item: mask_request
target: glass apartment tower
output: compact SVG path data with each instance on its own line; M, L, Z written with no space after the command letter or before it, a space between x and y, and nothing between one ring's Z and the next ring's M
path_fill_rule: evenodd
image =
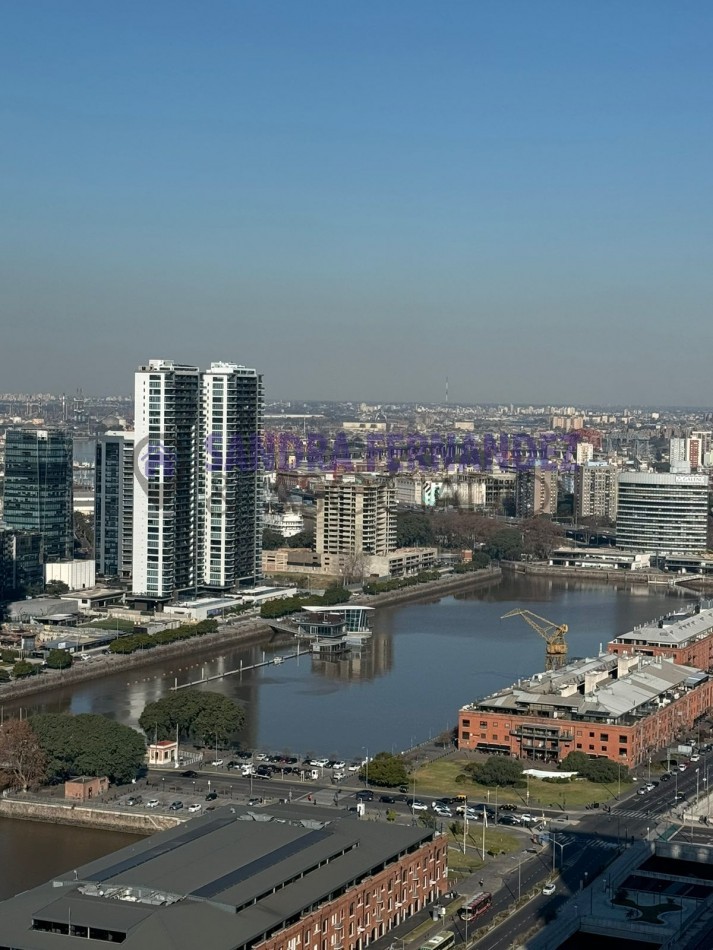
M106 432L97 439L95 467L95 557L97 574L106 577L130 578L132 569L133 497L134 432Z
M48 561L70 559L73 555L72 454L72 439L68 433L57 429L33 429L17 428L7 430L5 452L4 505L3 521L9 527L22 531L37 532L42 536L44 558Z
M261 514L262 506L260 453L255 451L262 434L263 400L262 379L255 371L230 363L215 363L206 371L165 360L152 360L135 374L135 443L133 515L133 593L155 599L170 599L181 593L195 593L201 590L228 591L242 583L255 583L261 572Z

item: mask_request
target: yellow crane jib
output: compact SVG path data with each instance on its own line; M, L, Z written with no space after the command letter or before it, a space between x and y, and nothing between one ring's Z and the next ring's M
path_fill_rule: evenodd
M501 620L519 615L546 641L545 658L545 669L549 671L559 669L565 665L568 647L565 638L568 628L567 624L557 624L526 609L515 609L502 616Z

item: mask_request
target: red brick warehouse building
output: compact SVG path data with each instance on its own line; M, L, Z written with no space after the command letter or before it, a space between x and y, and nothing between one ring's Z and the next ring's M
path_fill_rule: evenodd
M461 708L458 719L458 747L491 754L502 753L523 759L545 763L558 763L574 750L594 757L606 757L630 767L646 762L651 753L673 742L713 705L713 681L707 672L674 663L671 658L603 654L597 658L574 661L561 669L541 673Z

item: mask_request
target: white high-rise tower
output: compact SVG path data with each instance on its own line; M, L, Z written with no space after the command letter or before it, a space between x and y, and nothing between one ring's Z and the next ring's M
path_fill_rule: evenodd
M154 600L171 599L181 592L196 592L203 589L228 590L241 583L254 583L261 575L261 457L258 444L262 434L263 397L262 380L256 371L233 364L215 362L207 372L167 360L152 360L135 374L135 441L133 537L133 594Z

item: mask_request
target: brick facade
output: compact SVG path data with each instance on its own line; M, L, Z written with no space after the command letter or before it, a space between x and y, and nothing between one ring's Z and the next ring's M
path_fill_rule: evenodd
M560 762L572 751L580 751L592 757L605 757L631 767L644 763L653 752L675 741L713 706L713 680L708 680L657 711L632 724L601 723L559 718L555 719L526 714L497 713L465 707L459 711L458 734L458 748L490 753L505 753L517 758L550 763Z
M255 950L361 950L437 898L448 890L447 869L447 840L445 836L439 836L340 894L330 895L323 905L296 921L286 923L286 927L268 940L256 945Z

